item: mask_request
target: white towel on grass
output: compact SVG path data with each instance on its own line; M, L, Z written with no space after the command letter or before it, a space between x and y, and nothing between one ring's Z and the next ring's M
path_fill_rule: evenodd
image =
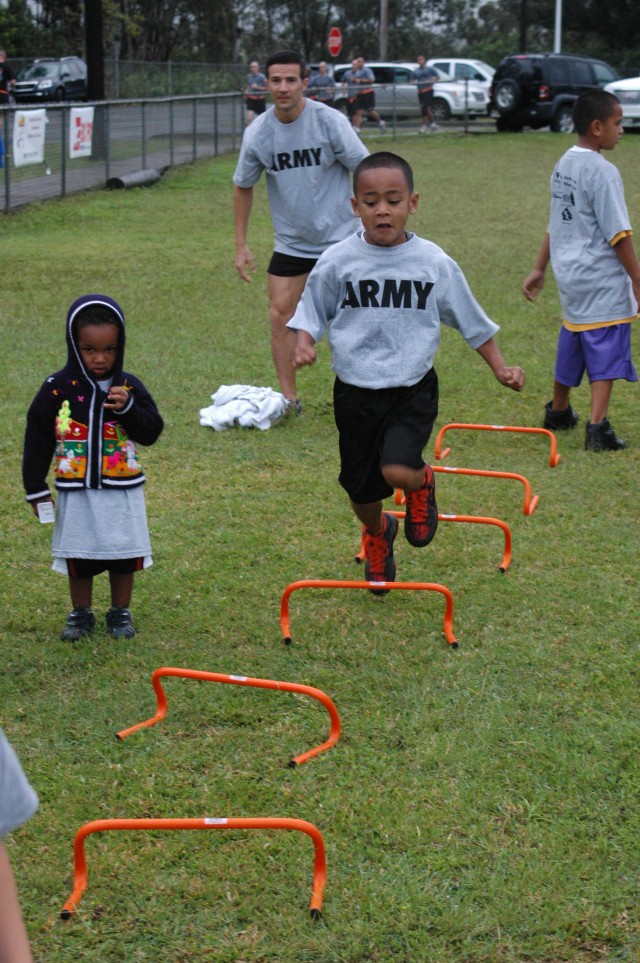
M220 431L236 425L243 427L255 427L266 431L286 413L288 405L287 399L281 393L273 391L271 387L261 387L236 384L234 385L221 385L211 397L213 404L200 410L200 425Z

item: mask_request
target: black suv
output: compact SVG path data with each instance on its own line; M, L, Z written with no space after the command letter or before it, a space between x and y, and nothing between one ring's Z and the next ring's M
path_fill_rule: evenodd
M555 132L569 132L573 130L572 111L574 102L581 93L593 87L602 87L618 79L617 72L605 62L585 57L556 54L520 54L507 56L500 62L493 78L491 90L491 111L499 113L496 122L498 131L520 131L525 125L535 129L548 126Z
M14 95L17 102L31 102L77 100L87 100L87 66L79 57L70 56L59 59L42 58L35 61L29 66L20 71L14 90Z

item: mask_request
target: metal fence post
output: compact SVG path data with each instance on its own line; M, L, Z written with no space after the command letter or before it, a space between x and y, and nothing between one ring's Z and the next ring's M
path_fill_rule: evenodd
M174 100L170 98L169 105L169 132L170 154L170 164L173 168L174 164Z
M141 136L142 140L141 163L142 168L146 170L146 112L145 110L146 102L141 100Z
M218 142L218 101L215 95L213 100L214 114L214 156L218 156L219 149Z
M194 97L192 105L192 127L193 145L193 161L197 160L196 159L197 153L197 102Z
M9 153L8 149L9 137L9 110L3 110L3 130L4 152L3 158L4 170L5 200L5 211L10 211L10 186ZM14 112L12 109L11 113L14 117Z
M110 122L111 118L110 111L110 105L107 103L104 104L104 119L105 141L105 180L108 181L110 177L111 147L111 139Z
M61 197L66 196L66 178L67 160L66 156L67 126L67 118L70 107L66 105L60 108L61 126L60 128L61 132Z

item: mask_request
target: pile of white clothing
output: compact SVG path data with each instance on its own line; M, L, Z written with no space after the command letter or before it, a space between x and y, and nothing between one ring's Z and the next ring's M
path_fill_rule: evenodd
M220 431L236 425L243 427L255 427L265 431L278 421L286 414L289 404L284 395L269 388L237 384L235 385L221 385L211 397L214 404L200 410L200 425Z

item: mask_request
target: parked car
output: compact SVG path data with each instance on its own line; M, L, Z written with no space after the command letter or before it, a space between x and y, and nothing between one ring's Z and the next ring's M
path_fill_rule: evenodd
M549 125L554 132L569 132L573 130L572 111L574 102L581 93L591 88L604 86L619 79L616 71L605 62L586 57L557 54L519 54L508 56L501 61L494 74L491 92L491 108L499 113L496 122L498 131L520 131L525 126L538 129Z
M86 64L79 58L71 56L59 59L41 58L19 72L14 91L16 102L66 101L77 100L86 100L88 91Z
M457 81L471 80L479 82L488 92L496 69L480 60L460 58L432 58L427 61L427 65L436 67L440 71Z
M402 62L367 62L366 66L374 72L376 109L383 118L402 117L412 117L419 118L421 114L416 84L411 82L412 73L418 67L418 63ZM454 81L439 70L442 79L434 84L433 112L435 120L444 121L454 116L463 116L465 112L465 87L467 87L467 101L466 108L468 115L472 116L486 113L489 100L487 92L478 82L470 81L467 85ZM347 97L346 90L341 87L342 78L350 68L351 64L339 64L334 69L334 76L336 83L335 105L346 112Z
M605 89L615 95L621 103L623 111L623 126L626 128L636 128L640 129L640 77L618 80L606 85Z

